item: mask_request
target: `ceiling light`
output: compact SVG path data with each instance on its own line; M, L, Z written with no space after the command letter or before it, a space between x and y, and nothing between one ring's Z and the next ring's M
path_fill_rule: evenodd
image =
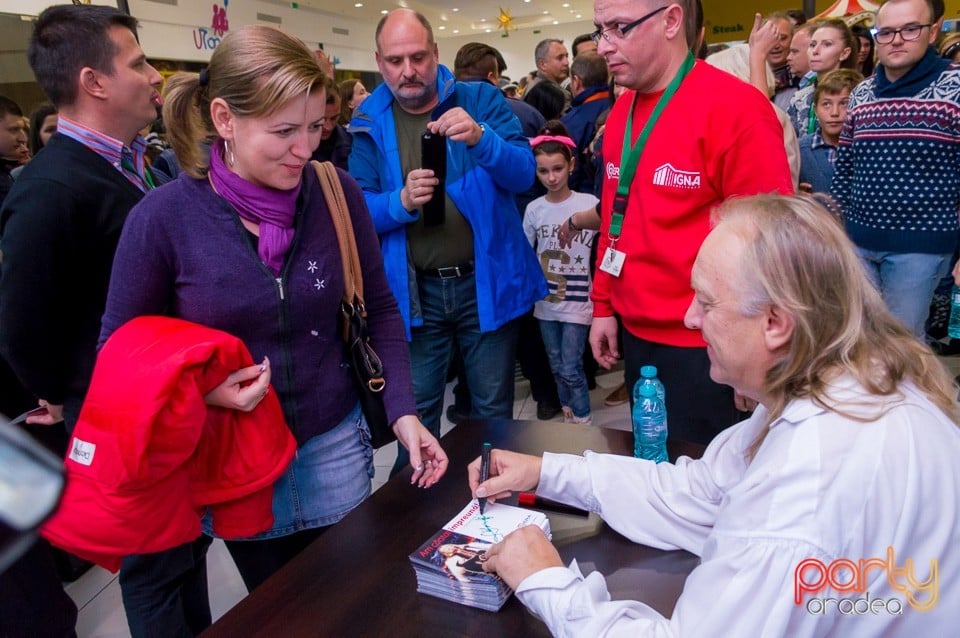
M582 14L576 14L576 19L582 19Z
M454 12L458 12L461 10L458 8L453 8L452 11Z
M438 28L438 30L445 30L446 28L446 26L444 25L440 25Z
M542 13L544 15L548 15L549 13L549 11L547 10L543 10Z
M554 25L558 25L559 23L559 21L557 20L555 20L551 23Z
M356 2L354 5L355 8L361 8L364 6L362 2Z
M561 6L564 8L569 8L570 6L570 4L568 3L563 3Z
M380 11L381 16L382 15L386 15L390 12L388 10L384 9Z
M452 33L457 34L459 33L459 29L454 29L453 28Z
M492 29L487 28L486 30L485 28L485 33L491 33L492 31Z

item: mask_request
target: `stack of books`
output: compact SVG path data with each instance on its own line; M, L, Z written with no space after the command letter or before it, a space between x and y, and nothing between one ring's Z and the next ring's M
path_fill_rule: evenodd
M438 532L428 540L409 557L417 576L418 592L470 606L492 611L498 611L513 592L499 576L483 571L481 557L491 545L500 541L509 533L526 525L537 525L551 538L549 519L542 513L499 503L486 504L484 513L480 514L478 501L473 500Z

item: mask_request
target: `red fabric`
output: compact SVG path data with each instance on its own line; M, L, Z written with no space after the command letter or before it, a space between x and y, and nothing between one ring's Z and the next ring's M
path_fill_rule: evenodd
M201 533L200 517L210 505L216 534L229 538L250 536L269 528L273 522L271 507L274 481L283 473L295 454L296 443L286 424L275 392L271 390L252 412L245 412L206 406L204 396L237 369L254 364L251 356L240 340L225 333L177 319L141 316L118 329L100 351L91 384L66 456L67 484L62 503L54 517L42 528L42 535L56 545L116 572L124 555L157 552L193 540Z
M647 341L682 347L705 347L699 332L686 329L681 321L692 299L690 276L696 254L709 231L711 209L732 196L777 192L789 195L793 190L780 124L769 101L757 89L699 60L661 115L650 136L630 188L627 211L617 249L627 254L619 279L597 269L593 287L594 317L620 316L628 332ZM598 261L602 259L609 244L608 231L620 167L627 118L634 92L628 90L618 99L606 123L602 152L604 178L601 207L602 229L598 237ZM661 94L639 96L632 130L635 142ZM672 183L655 183L665 166L682 178Z

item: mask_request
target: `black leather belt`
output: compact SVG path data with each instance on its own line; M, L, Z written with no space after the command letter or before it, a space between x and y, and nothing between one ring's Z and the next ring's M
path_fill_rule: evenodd
M463 264L432 269L428 269L418 270L419 274L427 276L436 277L443 279L458 278L468 276L474 273L474 262L468 262Z

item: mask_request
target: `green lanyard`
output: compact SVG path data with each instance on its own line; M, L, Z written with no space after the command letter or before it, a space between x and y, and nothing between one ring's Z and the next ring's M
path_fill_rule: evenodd
M147 191L154 189L156 186L148 167L144 165L144 172L142 175L138 173L132 162L128 157L121 155L121 167L131 174L139 178Z
M807 124L806 131L807 134L811 134L815 132L817 125L817 121L814 101L811 96L811 102L809 107ZM816 87L816 79L814 79L813 86Z
M687 56L676 75L662 94L634 145L630 145L632 137L632 125L637 97L634 93L630 114L627 120L617 188L613 204L613 212L609 232L610 242L615 242L620 236L625 215L628 195L642 152L652 131L662 112L694 65L695 61L693 54L688 52Z

